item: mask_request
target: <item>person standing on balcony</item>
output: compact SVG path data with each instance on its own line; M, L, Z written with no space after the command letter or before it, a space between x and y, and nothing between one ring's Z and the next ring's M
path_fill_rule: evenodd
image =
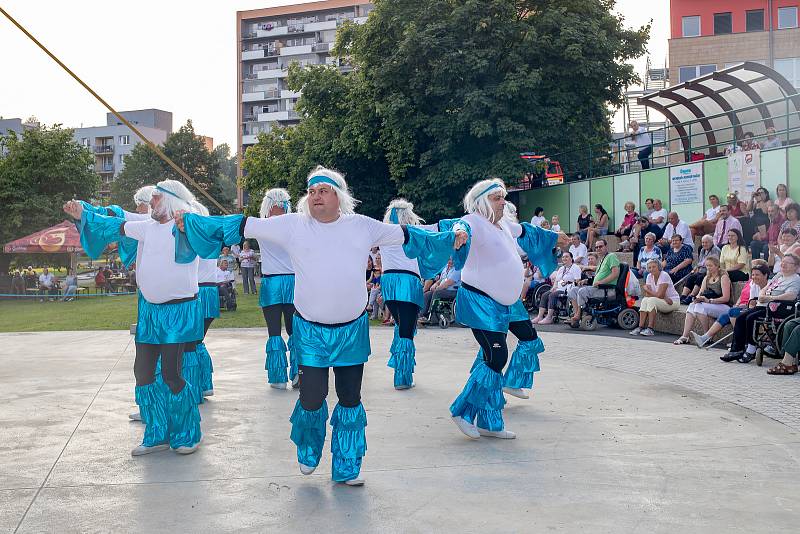
M631 133L631 139L635 144L638 150L637 158L639 159L642 169L646 170L650 168L650 164L649 159L652 153L652 136L644 126L640 126L636 120L631 120L629 126Z

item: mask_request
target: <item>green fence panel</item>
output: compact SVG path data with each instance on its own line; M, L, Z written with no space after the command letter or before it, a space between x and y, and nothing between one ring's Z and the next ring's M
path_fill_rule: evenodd
M641 212L639 204L637 200L639 197L639 173L630 173L632 174L619 175L614 177L614 212L618 217L612 229L616 229L621 224L626 212L624 206L626 202L631 201L636 205L637 214Z
M800 146L790 147L787 151L788 169L788 179L789 193L792 199L796 201L800 201Z
M721 203L726 203L726 197L728 190L728 167L727 158L718 158L704 161L704 172L705 208L708 209L711 207L708 200L708 196L715 193L719 198Z
M661 199L664 209L670 210L670 201L669 170L666 168L660 168L640 172L639 206L644 206L646 198Z
M786 150L781 149L765 151L761 153L761 186L766 188L770 193L771 198L775 199L777 184L786 184L787 167L786 154Z
M590 195L591 199L590 212L594 218L594 204L602 204L604 208L608 213L609 217L609 229L615 228L614 221L614 184L613 177L606 177L608 178L595 179L590 182Z
M537 206L545 209L544 213L549 222L553 215L558 215L560 219L560 223L565 230L564 222L569 220L569 186L565 185L561 185L532 190L521 193L519 202L518 211L520 221L530 221Z
M570 190L569 211L569 231L573 233L577 231L577 219L579 212L579 207L582 205L589 207L591 201L590 190L590 181L581 181L583 182L573 183L569 185ZM563 225L562 223L562 228L567 228Z

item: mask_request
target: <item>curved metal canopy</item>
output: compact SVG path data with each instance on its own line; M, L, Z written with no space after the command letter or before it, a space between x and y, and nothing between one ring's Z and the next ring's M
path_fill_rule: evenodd
M683 142L684 150L689 151L694 147L708 147L702 150L712 157L722 154L726 146L730 145L734 139L741 140L745 132L752 132L756 137L764 135L767 127L773 126L778 132L800 128L800 95L790 82L775 70L755 62L744 62L644 96L638 99L638 103L662 113L675 127Z

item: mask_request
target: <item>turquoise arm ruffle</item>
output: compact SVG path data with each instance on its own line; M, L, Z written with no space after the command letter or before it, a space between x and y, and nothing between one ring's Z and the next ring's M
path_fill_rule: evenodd
M124 220L114 217L109 217L95 212L84 209L80 221L77 222L80 238L81 245L88 256L93 259L99 258L108 245L115 242L121 241L123 237L120 232L120 227L124 224ZM136 244L135 240L128 238ZM135 256L135 246L134 248L134 258Z
M464 256L460 260L462 266L468 252L463 249L469 247L467 243L457 251L453 249L455 231L431 232L409 224L406 228L409 235L408 242L402 246L407 257L417 260L421 277L425 279L431 279L441 272L447 264L449 258L453 255L455 264L457 257ZM465 224L467 231L469 233L468 225Z
M456 251L451 252L454 264L454 269L459 270L463 269L469 253L471 241L471 229L469 224L462 219L458 218L454 219L446 219L440 220L438 224L440 232L454 231L458 228L453 228L457 225L461 226L467 233L469 238L466 244Z
M532 264L539 268L543 277L547 277L558 267L558 252L556 248L556 244L558 239L558 233L550 231L526 222L522 222L523 232L517 240L518 245L524 250Z
M185 230L185 241L181 238L181 260L189 256L183 248L191 249L194 254L206 259L215 259L219 256L222 246L240 243L243 238L240 230L244 217L243 215L209 216L202 216L186 212L183 217ZM178 261L178 254L179 240L176 238L176 261Z
M172 233L175 239L175 262L179 264L185 264L192 263L198 255L191 246L186 234L178 230L177 226L173 228Z
M138 243L135 239L127 236L120 236L120 238L117 242L119 258L122 263L128 268L136 261L136 258Z
M124 219L124 210L120 206L116 205L111 205L106 207L100 206L94 206L84 201L79 201L82 206L84 211L92 212L100 215L107 216L109 210L113 212L114 216L119 217Z

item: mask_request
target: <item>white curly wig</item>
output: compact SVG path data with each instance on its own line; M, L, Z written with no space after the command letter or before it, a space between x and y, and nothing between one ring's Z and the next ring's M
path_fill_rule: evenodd
M424 222L413 210L414 204L403 198L397 198L392 200L388 206L383 219L383 223L393 223L407 225L418 225ZM395 213L396 221L392 219L392 214Z
M352 195L343 176L338 172L320 165L311 171L307 177L307 182L316 176L324 176L334 181L336 185L326 183L323 185L329 185L335 192L339 201L339 207L341 214L345 215L354 213L355 206L359 203ZM308 195L305 195L297 204L297 212L309 213L308 206Z
M263 218L269 217L269 214L273 207L278 206L283 208L286 214L291 212L290 194L285 189L281 188L273 188L266 192L263 198L260 209L260 217Z
M506 187L502 180L494 178L492 179L482 180L478 182L468 191L463 200L464 209L468 213L478 213L487 218L490 222L495 223L495 215L488 200L488 196L499 192L505 197L507 193Z
M176 180L165 180L158 183L152 193L153 196L160 196L161 200L157 210L152 213L153 218L160 219L162 215L166 215L168 219L173 219L176 211L192 211L192 203L196 200L193 194L183 184Z

